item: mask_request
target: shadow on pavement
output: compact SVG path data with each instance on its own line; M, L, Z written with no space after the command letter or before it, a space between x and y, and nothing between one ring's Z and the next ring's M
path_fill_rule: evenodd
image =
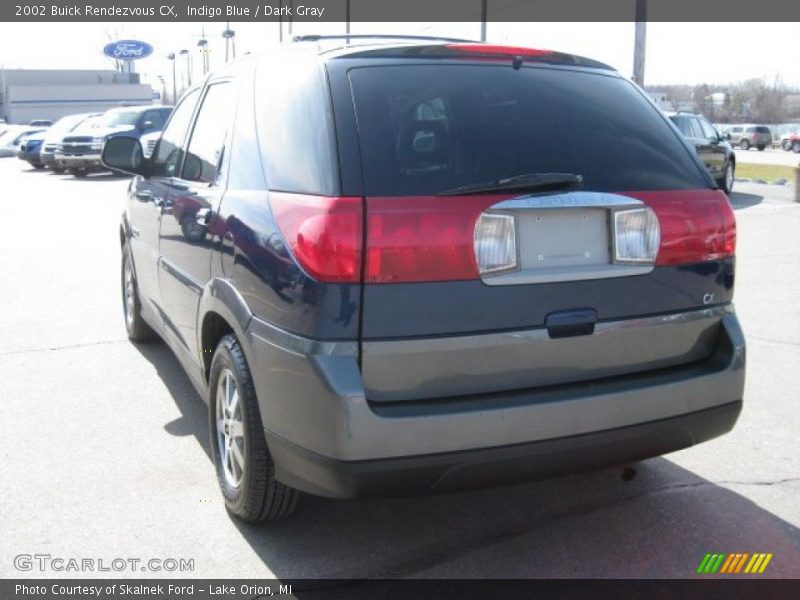
M735 210L744 209L759 204L763 202L763 196L755 194L734 191L730 194L729 199L734 209Z
M706 552L774 552L766 577L800 577L800 530L746 498L714 482L702 478L663 457L638 463L634 479L624 482L622 468L612 468L510 487L425 497L360 500L334 500L303 495L296 513L282 522L251 525L231 520L265 565L265 573L253 573L253 577L269 576L267 570L279 579L328 578L355 580L390 577L519 578L584 577L674 578L692 577ZM136 346L144 357L153 364L183 416L164 425L171 435L194 435L206 456L210 457L207 409L170 350L162 343ZM771 485L754 481L758 474L741 473L741 484ZM296 597L302 597L303 587L318 587L307 581L293 590Z

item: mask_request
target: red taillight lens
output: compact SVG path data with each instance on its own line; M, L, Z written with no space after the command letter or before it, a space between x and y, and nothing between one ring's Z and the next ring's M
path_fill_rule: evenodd
M330 197L270 192L269 199L273 214L280 229L294 256L306 272L314 279L325 282L348 283L359 283L361 278L363 200L358 197Z
M657 266L684 264L723 259L735 255L736 233L735 217L726 196L721 191L705 190L689 190L684 191L650 192L636 192L628 194L645 202L657 214L661 232L661 240L656 262Z
M483 210L498 201L497 197L484 196L472 197L435 197L368 198L367 203L367 253L365 279L367 283L388 283L465 280L477 279L479 275L475 257L474 244L475 223Z

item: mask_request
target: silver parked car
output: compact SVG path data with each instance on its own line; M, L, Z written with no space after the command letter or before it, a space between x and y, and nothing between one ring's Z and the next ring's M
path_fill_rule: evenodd
M734 146L738 146L743 150L747 150L752 147L756 147L759 151L763 151L767 147L771 146L772 142L772 134L770 128L762 125L742 125L730 127L726 130L727 138Z

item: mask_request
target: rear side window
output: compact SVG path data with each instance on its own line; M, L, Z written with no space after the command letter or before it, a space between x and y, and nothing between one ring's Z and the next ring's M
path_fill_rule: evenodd
M669 117L675 124L683 135L687 137L691 137L692 133L689 124L688 118L684 117Z
M464 185L491 181L522 174L556 172L581 174L584 179L584 189L606 191L708 188L708 184L690 153L663 118L630 83L621 78L586 72L535 67L516 70L504 66L458 65L411 65L356 68L349 71L358 122L366 191L370 195L428 195Z
M300 193L334 195L338 187L338 169L336 164L329 93L318 64L305 57L283 56L278 59L267 60L259 64L256 79L256 120L260 145L265 162L268 185L271 190Z
M754 133L756 130L756 128L754 127L748 127L746 130L747 133Z
M716 130L709 122L704 119L698 119L698 123L702 129L703 137L709 139L714 139L718 138L718 134Z
M758 133L770 134L770 129L764 126L760 126L755 128Z

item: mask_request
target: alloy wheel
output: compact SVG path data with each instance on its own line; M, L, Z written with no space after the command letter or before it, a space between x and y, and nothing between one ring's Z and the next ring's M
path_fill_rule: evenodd
M238 389L234 374L227 368L220 373L216 394L216 422L219 457L226 482L232 487L238 488L242 481L245 470L245 452L244 425Z

